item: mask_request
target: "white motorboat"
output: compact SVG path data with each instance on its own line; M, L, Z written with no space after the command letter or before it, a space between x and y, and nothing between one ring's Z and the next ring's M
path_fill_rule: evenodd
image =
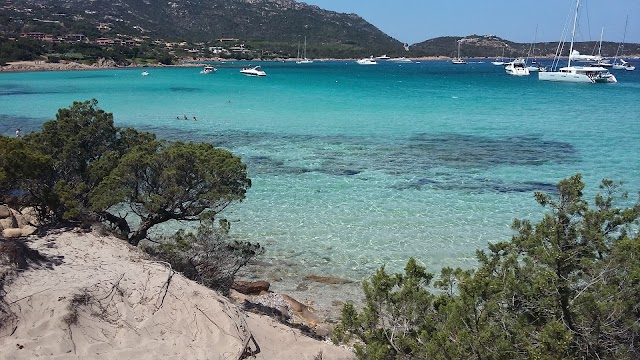
M144 70L141 74L141 76L148 76L149 74L149 72L145 71Z
M203 69L199 72L202 74L207 74L214 73L218 70L213 67L214 66L209 65L205 65Z
M298 64L308 64L313 63L313 60L308 59L306 54L306 50L307 44L306 37L305 35L304 41L303 56L301 59L300 56L299 47L298 50L298 58L296 62Z
M385 54L377 57L375 58L378 60L387 60L391 59L390 57Z
M360 65L377 65L377 63L373 57L369 57L371 58L365 58L355 61Z
M603 59L601 60L591 64L591 66L605 67L613 67L613 64L607 59Z
M593 62L602 60L602 57L598 55L588 55L580 54L580 52L576 50L572 50L570 53L569 60L577 62Z
M613 83L617 82L616 77L610 73L606 68L597 66L572 66L571 63L573 57L569 56L568 62L567 66L556 70L558 63L560 49L564 39L560 43L554 60L554 64L549 71L542 72L538 72L539 80L548 81L568 82L587 83ZM575 53L573 47L579 8L580 0L576 0L575 12L573 22L573 27L570 47L569 52L573 56ZM601 59L595 59L596 61Z
M462 64L466 64L466 61L460 57L460 49L461 39L457 41L458 48L457 57L452 59L451 62L453 64L458 64L458 65Z
M256 66L252 67L250 66L246 68L244 68L239 72L241 73L248 76L266 76L267 74L262 70L260 66Z
M414 62L410 59L403 57L399 57L401 58L395 58L389 59L390 62L403 63L410 63Z
M513 61L508 63L505 65L505 69L506 73L511 75L518 76L526 76L530 75L530 71L526 65L526 60L522 58L518 58Z

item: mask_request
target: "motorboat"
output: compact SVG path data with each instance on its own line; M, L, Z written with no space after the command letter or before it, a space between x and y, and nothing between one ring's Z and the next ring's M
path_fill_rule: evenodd
M613 67L613 63L609 62L611 61L607 59L602 59L600 60L595 62L591 64L591 66L608 67Z
M149 72L145 71L144 70L141 74L141 76L148 76L149 74Z
M377 57L375 58L378 60L387 60L391 59L390 57L385 54Z
M598 55L585 55L576 50L571 50L569 58L571 61L582 62L590 62L597 61L595 62L602 60L602 57Z
M529 71L530 72L539 72L546 71L546 68L535 61L534 61L530 64L532 65L528 65L527 68Z
M264 76L268 75L262 70L260 66L256 66L252 67L250 66L246 68L244 68L239 72L241 73L248 76Z
M526 76L530 75L530 71L526 65L526 60L522 58L518 58L510 62L505 65L505 69L506 73L511 75L518 76Z
M399 57L401 58L393 58L389 60L390 62L405 63L412 63L412 60L404 57Z
M369 57L371 58L365 58L355 61L360 65L377 65L377 63L373 57Z
M604 67L596 66L572 66L571 63L576 54L573 48L579 9L580 0L576 0L575 12L573 22L573 28L571 36L571 42L569 52L572 56L569 56L568 62L566 67L555 70L559 60L559 54L557 53L550 71L540 72L538 74L539 80L548 81L587 83L617 83L617 78ZM561 41L558 49L562 48L560 45L564 42ZM597 61L602 59L593 59Z
M214 66L209 65L205 65L203 69L199 72L202 74L207 74L214 73L218 70L213 67Z

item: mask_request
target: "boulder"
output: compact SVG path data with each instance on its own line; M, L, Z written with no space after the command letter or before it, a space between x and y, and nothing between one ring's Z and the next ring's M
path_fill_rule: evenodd
M232 284L231 288L243 294L250 295L258 295L269 290L270 284L269 282L260 280L262 281L251 282L245 281L236 281Z
M315 314L315 310L308 306L285 294L281 294L282 298L287 301L294 315L300 320L307 325L313 328L317 326L320 322L319 317Z
M6 238L14 238L21 237L22 235L22 229L16 228L7 228L9 229L4 229L2 232L2 236Z
M18 228L17 227L17 223L14 217L12 216L6 218L0 219L0 226L4 229Z
M29 224L35 225L36 226L40 225L37 219L37 211L32 207L26 207L20 211L25 221Z
M28 221L25 218L20 212L15 210L11 209L11 212L16 221L17 225L16 227L21 228L25 227L25 226L29 225Z
M38 229L36 227L29 225L24 226L26 227L21 228L22 237L23 236L28 236L32 235L36 233Z
M353 281L346 279L339 278L335 277L331 277L314 275L308 275L303 279L305 280L326 284L343 284L352 283Z
M7 218L11 216L11 212L9 207L5 205L0 205L0 219L2 219Z

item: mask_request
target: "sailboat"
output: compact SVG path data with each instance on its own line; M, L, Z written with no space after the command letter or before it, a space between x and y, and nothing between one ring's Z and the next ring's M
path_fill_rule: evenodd
M598 49L598 53L596 56L601 59L591 64L594 66L608 67L612 67L613 65L609 60L602 57L601 55L601 51L603 36L604 26L601 31L600 41L599 42Z
M306 35L304 39L303 58L301 59L300 60L299 45L298 43L298 60L295 62L298 64L306 64L313 63L313 61L308 59L306 56L306 45L307 47Z
M612 67L613 69L620 70L625 69L623 70L631 71L635 70L635 66L624 60L622 58L618 58L618 52L620 52L620 57L621 57L624 50L624 45L626 38L626 33L628 21L628 14L625 23L625 28L622 43L618 47Z
M546 69L538 64L535 58L535 48L537 37L538 26L536 24L536 31L535 29L534 39L530 46L527 56L525 60L527 70L530 72L546 71ZM529 59L533 59L532 60L529 64Z
M584 66L572 66L571 63L574 52L573 48L579 9L580 0L576 0L575 12L569 54L570 54L567 66L556 70L558 64L558 60L564 39L560 42L552 68L547 72L538 72L539 80L549 81L588 83L614 83L618 80L606 68L594 66L582 67Z
M462 39L458 40L457 41L458 47L458 51L457 58L455 58L451 60L452 64L466 64L465 60L463 60L460 56L460 49L461 41Z
M490 62L494 65L498 66L502 66L506 63L504 61L504 57L505 47L507 46L503 46L502 51L502 53L501 57L497 58L495 59L497 60Z

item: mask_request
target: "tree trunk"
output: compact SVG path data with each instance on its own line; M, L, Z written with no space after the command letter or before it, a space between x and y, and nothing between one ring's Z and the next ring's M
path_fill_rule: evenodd
M147 237L148 230L152 227L158 224L166 221L172 218L167 214L153 214L145 218L143 218L138 228L129 236L128 241L131 245L138 246L139 242Z

